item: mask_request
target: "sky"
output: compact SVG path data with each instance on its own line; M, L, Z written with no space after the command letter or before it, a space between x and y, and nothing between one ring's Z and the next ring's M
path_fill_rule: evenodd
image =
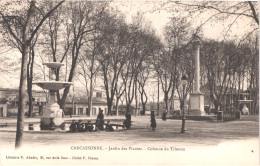
M126 15L127 21L129 23L131 23L131 16L136 15L137 12L141 12L144 16L146 20L151 21L152 27L156 30L156 34L161 37L163 37L163 30L164 26L168 23L171 17L177 16L181 17L186 15L188 13L182 12L178 12L179 7L173 4L165 5L166 1L158 1L154 0L149 2L145 1L117 1L112 5L118 7L118 9ZM224 20L219 22L210 21L204 25L203 30L203 34L207 38L219 40L223 40L223 33L225 33L228 28L228 24L232 22L229 20L222 19ZM241 36L245 34L248 30L249 25L251 20L242 17L236 20L237 23L232 26L229 32L231 39L235 39L237 36ZM209 18L214 12L210 13L205 13L198 16L193 15L193 18L189 17L188 19L190 19L193 27L195 28Z
M126 18L128 23L132 23L132 21L131 17L136 15L138 11L144 15L144 19L151 22L152 27L155 29L158 36L162 36L163 27L164 27L169 20L169 19L172 15L171 13L167 13L169 12L163 10L159 11L154 11L154 9L156 6L156 2L157 1L148 3L149 2L135 1L129 1L125 2L116 2L114 3L116 7L118 7L119 10L126 15Z

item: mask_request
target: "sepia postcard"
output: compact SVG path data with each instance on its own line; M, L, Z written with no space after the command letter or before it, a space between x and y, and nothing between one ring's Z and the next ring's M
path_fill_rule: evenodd
M27 165L156 165L214 165L255 166L260 164L259 155L259 1L247 1L135 1L49 0L28 1L24 0L0 0L0 157L0 166Z

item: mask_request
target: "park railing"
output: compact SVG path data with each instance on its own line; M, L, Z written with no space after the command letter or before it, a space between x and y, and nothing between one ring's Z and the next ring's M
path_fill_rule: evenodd
M240 111L218 111L217 114L217 118L218 120L227 121L235 120L240 119L241 116Z

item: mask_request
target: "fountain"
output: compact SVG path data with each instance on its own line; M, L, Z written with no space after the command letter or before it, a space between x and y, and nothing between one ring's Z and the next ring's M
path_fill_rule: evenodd
M51 69L50 76L49 75L50 81L39 81L32 83L41 87L41 88L49 90L49 100L48 102L41 118L41 129L55 129L55 127L59 127L64 121L62 117L63 110L61 109L60 108L56 100L56 91L64 88L68 86L73 85L73 83L69 82L55 81L56 77L55 73L56 69L64 65L64 64L56 62L48 62L42 64L45 65L49 68Z
M246 104L251 102L254 100L248 100L247 97L249 94L247 93L241 93L243 97L243 100L239 100L237 101L241 104L243 104L242 113L244 115L249 115L249 110L246 105Z

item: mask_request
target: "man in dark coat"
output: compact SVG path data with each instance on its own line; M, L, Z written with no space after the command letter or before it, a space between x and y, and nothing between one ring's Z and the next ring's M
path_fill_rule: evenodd
M131 114L130 113L126 113L125 116L126 118L123 123L126 129L130 129L131 125Z
M166 114L167 116L167 111L168 110L164 109L162 117L162 120L166 121L167 119Z
M97 129L103 131L104 129L104 125L103 127L104 123L104 117L103 110L100 110L98 115L97 118L96 123Z

